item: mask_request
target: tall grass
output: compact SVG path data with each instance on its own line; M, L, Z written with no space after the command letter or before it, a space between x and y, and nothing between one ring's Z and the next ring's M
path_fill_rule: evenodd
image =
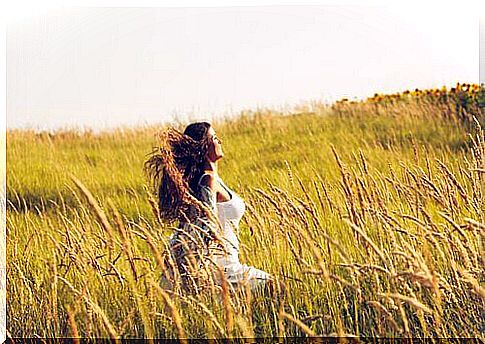
M225 158L221 160L220 174L244 199L248 207L240 227L241 259L276 276L286 285L287 295L250 293L246 287L234 293L224 282L189 296L176 287L166 291L160 285L170 228L160 223L153 212L141 166L155 141L156 128L144 128L99 134L70 132L46 133L15 131L7 132L7 265L8 331L13 337L209 338L274 336L475 337L483 339L483 315L485 307L484 240L485 149L482 108L466 117L442 115L443 104L410 98L404 102L363 102L326 107L316 104L311 112L285 116L268 110L213 124L224 141Z

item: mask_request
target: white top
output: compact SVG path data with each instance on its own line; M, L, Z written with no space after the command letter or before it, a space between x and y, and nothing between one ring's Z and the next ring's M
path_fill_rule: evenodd
M222 267L229 282L237 284L247 280L250 284L251 288L258 288L271 278L269 274L264 271L260 270L248 265L239 263L239 241L237 234L239 227L239 223L245 211L245 205L243 200L233 191L225 185L221 178L217 177L220 184L224 187L231 197L228 201L216 203L219 220L223 231L222 238L225 242L225 247L227 251L226 255L217 257L216 262Z
M216 178L230 196L230 200L223 202L218 202L216 203L219 220L223 229L222 237L226 245L227 255L217 258L217 262L222 266L227 268L235 264L240 264L239 259L239 240L236 233L239 227L239 223L245 211L245 203L237 194L226 186L220 177Z
M239 227L239 223L245 211L245 205L243 200L233 191L226 186L220 177L215 177L221 185L229 194L230 200L223 202L217 202L216 193L211 190L208 186L201 185L202 175L199 181L199 192L197 196L200 200L217 212L222 231L220 238L223 242L226 253L222 255L213 255L217 264L224 269L224 273L228 281L234 284L238 284L245 281L250 283L251 288L258 288L272 277L268 273L245 264L241 264L239 260L239 240L237 234ZM189 249L196 250L198 249L190 246L205 238L192 225L184 224L183 228L185 233L199 239L186 241L186 245L180 245L179 236L184 234L175 231L170 240L171 254L176 263L185 271L186 258L184 258L187 253L185 247L189 244ZM201 218L202 223L198 223L202 228L207 226L207 218Z

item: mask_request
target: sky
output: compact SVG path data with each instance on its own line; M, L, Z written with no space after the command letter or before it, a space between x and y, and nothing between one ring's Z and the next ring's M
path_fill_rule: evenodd
M143 7L83 7L55 8L25 16L8 24L6 49L7 129L28 128L47 130L63 128L87 128L102 129L159 123L170 121L208 120L222 116L237 115L240 110L267 107L284 110L308 101L330 102L345 97L352 99L370 96L377 92L393 92L417 88L452 86L458 81L479 83L479 15L462 7L454 7L378 6L314 6L187 7L181 8Z

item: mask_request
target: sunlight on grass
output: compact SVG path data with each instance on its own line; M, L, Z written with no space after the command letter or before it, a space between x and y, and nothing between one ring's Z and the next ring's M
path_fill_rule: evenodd
M171 229L158 223L149 202L142 167L147 154L156 143L155 134L161 128L151 127L97 134L66 131L47 134L24 131L7 131L7 265L8 331L15 337L44 337L203 338L291 336L442 337L484 337L480 322L485 304L483 245L485 229L484 201L485 143L480 123L484 123L483 96L475 85L460 84L452 90L416 90L393 95L377 95L361 103L344 100L327 107L316 104L307 112L286 116L268 110L213 124L224 141L225 156L218 167L226 183L239 192L248 206L240 230L242 261L269 272L285 283L289 292L284 300L272 295L228 294L219 285L192 295L161 289L159 281L164 272L160 263Z

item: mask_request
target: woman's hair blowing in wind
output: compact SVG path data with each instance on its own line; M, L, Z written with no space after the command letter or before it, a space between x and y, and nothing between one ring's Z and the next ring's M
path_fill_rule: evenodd
M176 220L186 221L198 216L202 213L207 212L202 205L194 196L197 191L199 179L203 172L207 153L210 142L208 135L210 124L206 122L198 122L188 125L183 134L179 131L170 127L159 133L159 147L155 148L150 154L144 165L145 171L157 193L160 215L163 220L170 223Z

